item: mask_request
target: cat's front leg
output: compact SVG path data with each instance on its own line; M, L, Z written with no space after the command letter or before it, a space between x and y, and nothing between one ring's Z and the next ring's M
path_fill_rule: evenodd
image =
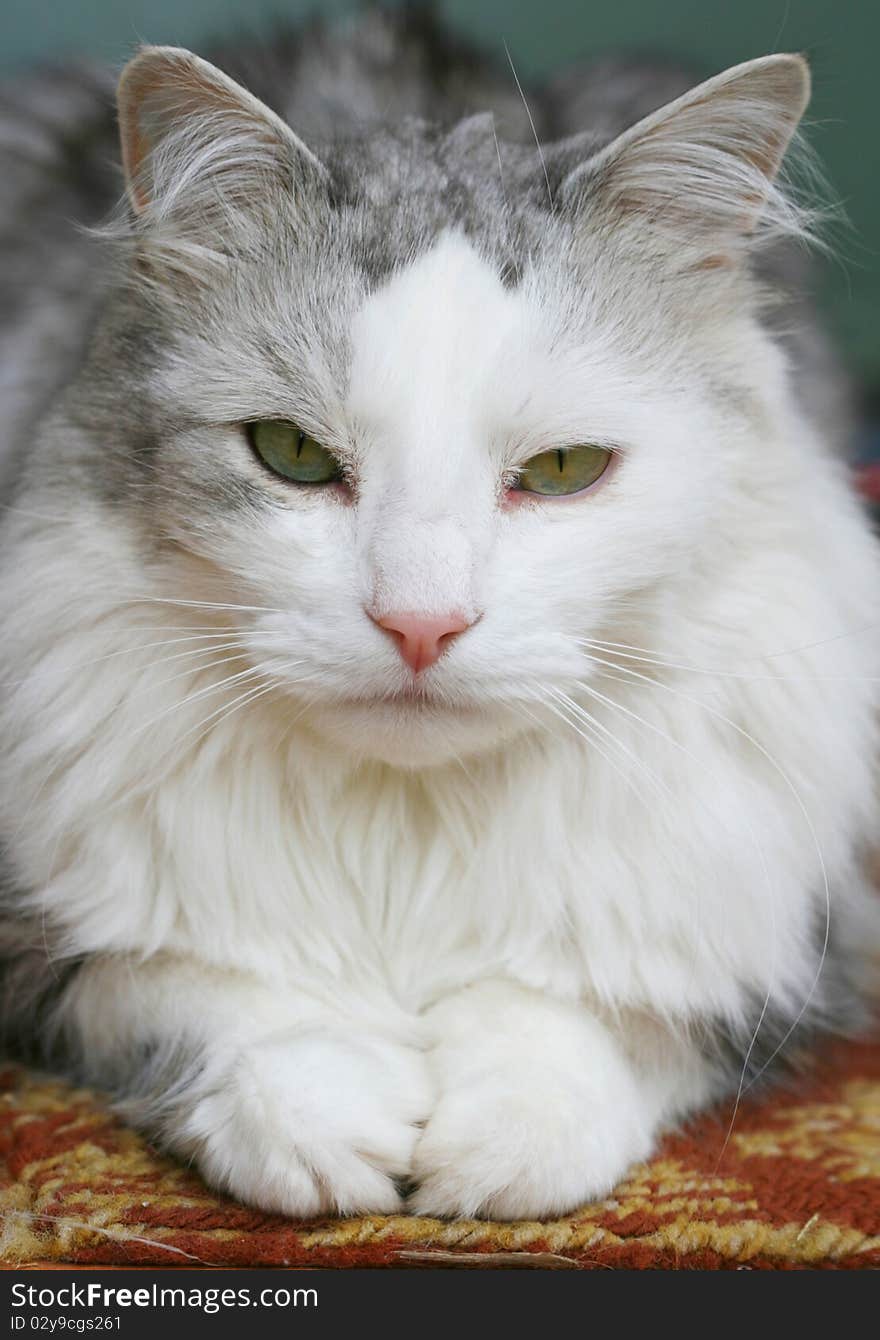
M91 960L80 971L63 1004L63 1029L87 1079L115 1090L121 1112L171 1151L193 1161L211 1184L250 1204L295 1216L395 1211L401 1206L397 1180L409 1177L417 1133L429 1109L427 1070L411 1026L389 1006L320 999L304 993L268 989L255 978L168 956L141 963L120 956Z
M565 1212L609 1192L632 1164L650 1155L660 1125L709 1098L713 1078L694 1049L647 1021L629 1037L609 1028L582 1005L555 1000L510 982L497 980L477 984L439 1001L425 1016L433 1043L429 1058L438 1095L433 1112L416 1148L413 1172L419 1184L410 1206L423 1215L537 1218Z

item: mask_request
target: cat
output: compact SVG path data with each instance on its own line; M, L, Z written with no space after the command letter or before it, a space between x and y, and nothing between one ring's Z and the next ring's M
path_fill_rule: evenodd
M878 920L863 862L877 816L878 550L841 460L849 396L803 290L799 250L816 223L776 176L809 97L809 67L800 55L763 56L692 87L680 70L624 61L578 68L521 98L509 70L468 50L427 17L403 10L220 54L216 65L178 48L143 47L118 84L125 201L117 211L108 74L87 68L30 76L5 92L4 316L0 834L3 848L2 1007L7 1047L109 1090L124 1116L241 1201L292 1216L398 1212L514 1218L558 1215L609 1191L671 1125L725 1096L727 1108L821 1035L865 1027L868 955Z

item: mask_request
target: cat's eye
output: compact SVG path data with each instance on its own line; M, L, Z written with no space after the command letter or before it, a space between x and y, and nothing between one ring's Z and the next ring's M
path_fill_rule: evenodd
M280 420L263 420L247 424L247 431L253 449L266 466L286 479L302 484L317 485L328 484L342 478L341 465L335 456L292 422Z
M585 490L598 481L608 467L613 453L606 448L594 445L585 444L542 452L528 460L520 470L515 486L515 490L548 496L558 496L574 494Z

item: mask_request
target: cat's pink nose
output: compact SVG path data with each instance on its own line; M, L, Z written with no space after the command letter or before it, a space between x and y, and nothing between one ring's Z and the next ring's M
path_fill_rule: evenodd
M417 674L434 664L446 649L453 638L469 627L469 621L459 614L431 615L412 612L401 612L376 617L375 622L390 633L396 640L400 654L413 673Z

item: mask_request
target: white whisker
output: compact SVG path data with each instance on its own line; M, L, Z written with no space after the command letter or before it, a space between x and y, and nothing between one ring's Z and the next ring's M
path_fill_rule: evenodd
M652 803L644 794L632 778L607 752L597 738L598 732L593 728L594 724L592 720L582 720L579 727L562 708L545 699L545 706L575 733L587 741L596 752L624 782L646 809L650 810Z
M659 668L753 682L757 681L780 682L849 682L880 683L880 677L872 676L794 674L759 674L727 670L721 667L698 666L647 655L641 655L627 649L624 644L603 642L595 639L578 639L579 645L587 648L594 647L617 655L626 660L655 666ZM646 649L635 649L642 652ZM779 655L791 653L775 653Z
M544 153L538 135L534 120L513 62L512 56L506 40L503 45L517 89L523 104L535 142L540 163L544 177L548 198L551 214L555 212L555 202L553 196Z
M719 1166L731 1137L743 1094L749 1062L772 998L776 980L778 938L776 928L775 903L771 878L765 851L756 831L748 817L744 816L748 832L759 860L768 897L767 905L771 921L772 942L771 947L771 960L767 985L759 1017L745 1052L732 1112L726 1136L718 1160ZM583 684L582 688L590 695L599 699L615 710L623 713L649 730L705 770L705 764L677 740L615 699L603 694L590 684ZM617 676L605 676L626 683L632 682ZM697 803L705 812L707 808L698 796Z
M237 682L246 677L261 673L257 667L249 667L213 683L177 701L156 716L138 726L131 737L134 738L153 727L173 713L178 711L207 695L213 694L226 686Z
M234 604L229 602L213 602L189 599L153 596L149 595L135 595L127 598L131 603L166 604L187 608L191 607L221 611L230 610L261 613L288 614L285 610L259 605Z
M0 687L16 687L29 683L39 674L68 675L105 663L121 657L133 655L138 652L191 642L215 642L220 639L237 639L244 650L247 645L243 636L235 634L230 628L225 630L200 633L196 635L137 644L129 647L120 648L96 658L59 667L36 665L30 673L20 679L0 682ZM260 632L260 639L266 636L285 637L282 633L270 632ZM152 665L157 665L176 658L170 657L137 668L145 669Z
M817 989L826 958L830 938L831 916L830 886L825 862L814 823L796 787L778 762L755 737L719 710L677 688L615 663L591 655L592 661L618 671L622 669L631 677L672 694L701 708L733 730L759 752L779 776L792 796L807 826L820 868L825 906L825 928L818 966L806 996L796 1016L781 1040L759 1070L742 1089L743 1094L754 1085L784 1047L804 1016Z

